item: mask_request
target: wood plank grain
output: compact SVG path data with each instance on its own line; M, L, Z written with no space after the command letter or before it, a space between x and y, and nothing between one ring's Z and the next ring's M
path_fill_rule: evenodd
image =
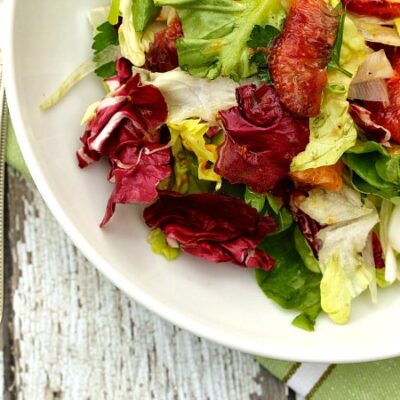
M222 347L181 330L144 309L117 289L91 266L63 232L46 207L37 191L17 173L9 170L9 239L12 247L13 289L10 342L13 346L14 367L14 397L20 399L164 399L227 400L246 399L257 400L266 399L279 400L288 399L285 387L260 367L251 356Z

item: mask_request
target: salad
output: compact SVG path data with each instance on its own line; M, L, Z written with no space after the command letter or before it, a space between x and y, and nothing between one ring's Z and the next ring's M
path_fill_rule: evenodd
M172 261L183 252L217 263L226 262L242 268L253 269L259 286L266 296L283 308L299 311L293 325L313 331L318 316L325 312L334 323L343 324L349 322L352 300L368 291L373 302L378 301L378 290L392 285L400 276L400 2L393 0L219 0L112 0L110 5L92 9L88 15L93 28L93 56L76 69L40 107L44 109L54 106L82 77L94 72L100 78L105 90L104 97L87 108L82 121L84 130L77 156L79 167L85 168L105 157L109 162L108 180L113 187L100 227L108 225L120 205L131 203L145 205L143 217L149 228L149 244L154 252Z

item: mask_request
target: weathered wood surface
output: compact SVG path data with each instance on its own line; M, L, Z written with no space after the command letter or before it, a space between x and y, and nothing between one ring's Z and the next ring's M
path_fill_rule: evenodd
M8 305L5 316L7 329L4 336L5 360L4 369L6 397L31 400L64 399L161 399L230 400L255 399L282 400L291 397L283 385L265 371L249 356L206 341L175 327L137 304L113 286L90 265L66 236L46 207L37 190L14 171L8 170L8 241L9 253L7 259Z

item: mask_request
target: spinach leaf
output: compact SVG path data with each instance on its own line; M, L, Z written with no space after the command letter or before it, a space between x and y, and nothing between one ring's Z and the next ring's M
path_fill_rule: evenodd
M275 27L270 25L266 25L265 27L259 26L261 25L256 25L253 29L249 40L247 43L248 47L252 48L252 49L256 50L260 48L266 48L270 46L272 41L280 34L280 30Z
M257 282L267 297L268 297L285 309L300 311L302 313L291 322L296 326L309 331L314 330L315 321L321 311L320 298L320 287L321 275L309 271L304 264L300 256L296 250L293 236L294 234L294 229L293 227L278 234L268 236L259 247L275 259L275 268L269 271L256 270L256 276Z
M97 76L104 79L114 76L117 74L115 61L112 61L99 67L94 71Z
M227 181L223 179L222 181L222 185L218 193L225 195L228 195L241 198L242 199L244 199L245 194L246 190L246 186L241 184L231 184Z
M321 273L318 261L315 257L312 249L307 240L301 232L297 224L294 230L294 237L295 245L296 249L304 263L305 266L311 271L317 273Z
M261 213L264 208L265 203L266 201L265 196L252 192L251 190L246 187L244 198L245 202L254 208L260 213Z
M371 194L395 202L400 194L400 155L396 147L388 151L381 144L371 141L367 141L363 142L359 141L356 145L345 153L342 159L351 171L351 178L353 186L362 193L367 194Z
M284 207L283 203L280 198L274 196L269 193L266 197L267 202L262 213L264 216L265 214L274 218L278 225L278 230L270 235L278 235L282 232L287 230L293 225L294 221L293 217L290 211L285 207Z

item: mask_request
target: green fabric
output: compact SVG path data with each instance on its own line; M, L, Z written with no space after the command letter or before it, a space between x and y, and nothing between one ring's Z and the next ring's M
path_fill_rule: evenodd
M323 382L319 388L311 398L315 400L335 399L336 400L380 400L394 400L399 398L400 359L396 358L383 361L360 364L337 365L332 371L328 378Z
M400 374L400 357L386 360L359 364L349 364L337 365L331 371L327 377L308 398L314 400L394 400L400 398L399 394ZM255 359L265 368L280 380L285 380L296 365L296 363L274 360L258 357Z
M28 169L26 165L22 154L18 145L14 130L10 120L9 119L8 128L7 140L6 159L7 163L11 166L18 170L27 178L32 179Z
M281 380L286 381L291 370L295 367L296 363L287 361L274 360L260 357L256 357L256 360L265 368L275 376Z

